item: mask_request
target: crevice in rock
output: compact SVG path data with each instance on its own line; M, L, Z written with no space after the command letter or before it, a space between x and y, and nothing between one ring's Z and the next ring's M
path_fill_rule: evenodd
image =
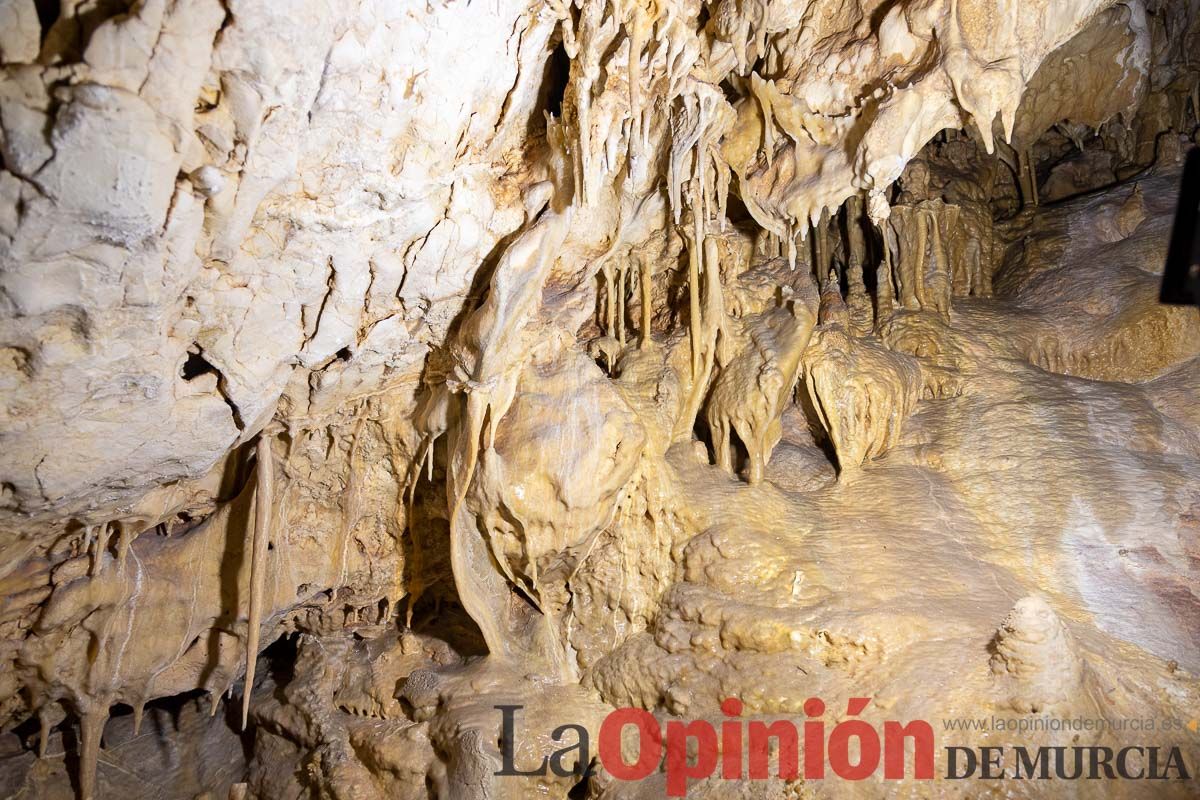
M197 344L193 344L180 370L180 377L186 381L192 381L204 375L214 375L216 379L216 388L225 403L229 407L233 421L239 431L244 429L244 423L239 409L229 394L229 384L226 375L209 361L204 355L203 348Z

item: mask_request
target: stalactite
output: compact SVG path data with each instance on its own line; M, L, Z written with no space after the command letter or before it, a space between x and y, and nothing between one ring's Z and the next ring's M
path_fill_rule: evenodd
M576 157L578 161L577 176L577 189L580 205L586 208L589 204L591 132L590 127L590 88L585 85L577 104L577 109L580 145Z
M611 260L607 260L602 268L605 285L605 326L604 335L612 338L616 329L616 318L617 314L615 298L615 291L614 267Z
M951 266L948 262L948 253L943 241L939 220L930 212L928 218L931 234L931 247L936 263L936 269L925 277L925 297L922 304L927 304L942 315L949 315L952 290Z
M91 577L97 575L103 567L103 559L107 550L110 533L110 523L105 522L100 525L97 533L93 552L90 573Z
M701 370L703 326L702 328L699 278L703 244L703 224L700 218L700 206L695 181L692 181L692 234L688 249L689 319L691 342L691 374L693 385L699 380Z
M145 703L145 699L138 699L132 703L133 728L134 736L137 736L140 732L144 716Z
M862 201L860 196L856 194L847 199L843 209L846 238L847 265L851 270L858 269L861 278L861 270L865 257L865 245L862 226Z
M271 438L262 432L256 444L257 476L254 523L247 541L250 558L249 606L247 628L245 679L242 707L242 729L246 728L253 686L264 600L264 588L268 545L271 534L271 516L274 499L274 470L271 449Z
M893 280L894 271L892 249L889 241L890 227L885 223L880 230L881 236L881 257L876 269L876 312L877 322L895 309L895 295Z
M814 273L820 283L826 279L829 269L829 244L828 239L829 217L828 210L822 208L820 216L813 226L813 243Z
M1019 184L1025 204L1035 208L1038 204L1038 200L1036 176L1031 151L1027 149L1022 149L1017 152L1017 168Z
M928 262L927 250L929 234L927 216L918 208L914 208L911 217L916 227L916 245L913 252L913 262L911 270L902 275L902 282L900 288L903 305L907 308L919 308L925 306L925 279Z
M44 758L47 752L49 737L54 727L66 719L66 714L58 703L51 702L43 705L38 709L37 714L39 723L38 758Z
M616 278L617 290L617 312L617 339L622 348L626 345L626 309L627 277L628 271L623 266L618 269Z
M642 101L641 96L641 57L648 35L648 27L647 16L638 3L630 3L629 15L626 25L629 43L628 64L627 62L630 112L632 123L629 136L630 147L641 134Z
M1058 4L1029 23L1011 8L973 5L550 0L570 63L563 87L553 19L523 4L440 3L381 32L351 8L299 14L301 25L275 24L272 7L238 9L234 36L217 33L223 3L102 5L69 50L88 50L84 86L55 86L63 69L20 69L19 119L4 121L26 176L0 183L13 252L37 254L45 230L65 241L45 281L19 272L5 282L4 314L25 316L6 328L0 379L16 396L0 509L24 539L5 570L16 620L5 618L13 714L52 695L132 703L135 732L153 695L201 684L216 710L243 666L242 728L247 725L260 642L274 619L334 653L382 665L392 631L354 629L393 620L391 609L407 591L410 628L414 604L449 572L494 661L429 664L435 644L405 630L406 667L431 665L410 681L444 682L431 715L405 739L372 753L371 734L285 705L307 692L302 679L268 712L273 726L306 725L310 738L274 730L284 744L254 754L260 762L295 751L319 792L419 795L427 775L444 797L472 792L439 785L452 771L474 778L492 748L490 726L482 737L463 694L577 696L548 680L545 655L584 652L568 640L572 613L591 598L573 582L596 540L570 541L576 518L601 522L595 597L615 635L587 669L613 666L620 692L600 692L597 677L586 699L712 716L717 691L780 705L771 680L816 669L818 687L837 701L849 682L840 673L903 678L935 653L920 642L929 631L976 654L940 661L978 676L983 628L967 617L924 626L919 599L886 573L849 606L838 600L848 547L865 554L874 512L904 540L858 572L887 571L915 551L935 566L982 527L999 553L1009 509L1038 494L1037 457L1048 452L1070 474L1080 452L1135 487L1190 378L1163 357L1161 380L1119 386L1120 395L1095 409L1152 415L1129 424L1139 462L1121 470L1120 452L1089 452L1119 424L1073 417L1081 401L1031 409L1043 389L1054 399L1103 399L1106 387L1039 373L1026 360L1061 369L1060 347L1044 352L1047 329L1069 343L1096 309L1124 316L1121 297L1094 297L1056 318L1014 292L1029 274L1049 306L1106 289L1099 268L1073 298L1056 297L1065 281L1036 260L1047 255L1041 225L1064 231L1058 205L1004 220L1002 300L961 304L953 325L931 313L891 313L876 337L856 317L871 247L860 229L860 197L845 205L845 258L829 215L856 191L883 195L942 124L976 125L989 140L998 113L1011 130L1019 91L1068 31L1083 30L1103 3ZM845 339L830 339L812 375L822 417L846 469L858 469L893 444L898 421L927 387L909 378L963 372L971 391L959 402L929 402L903 450L857 485L831 490L825 443L807 434L808 408L787 408L789 369L813 320L785 320L802 288L825 287L820 321ZM896 300L942 310L956 216L907 201L892 221L876 283L881 318ZM714 437L743 440L752 483L762 481L773 443L786 441L768 488L735 494L691 462L696 410L723 378L731 409L762 401L743 428L713 422ZM611 443L682 517L651 506L612 527L591 509L592 456ZM257 441L252 528L240 525L247 499L231 495L224 468L241 463L256 420L276 413L307 432L275 465L265 431ZM440 424L410 426L409 390L426 377L424 357L451 350L454 364L438 379ZM660 579L681 597L631 587L637 611L619 619L628 583L646 583L640 527L648 516L670 551ZM578 351L579 303L596 291L610 381ZM998 571L1022 559L963 559L983 606L1026 578ZM365 395L379 413L359 459L341 462L347 411ZM103 723L98 704L84 713L85 796L94 795ZM1141 105L1176 104L1187 85L1157 72ZM447 433L445 504L432 487L415 503L422 472L433 481L438 438ZM926 151L939 168L975 146L948 132ZM1093 526L1048 513L1054 526L1028 540L1086 537ZM420 537L449 539L450 564L407 554ZM1148 127L1131 117L1112 124L1123 148L1144 148ZM1001 470L971 469L974 453L1002 440ZM1019 171L1030 206L1039 202L1035 165L1027 148ZM967 187L1007 216L1008 185ZM563 502L573 523L512 512ZM171 540L148 533L130 514L170 520ZM734 546L709 555L704 535L730 526ZM1009 300L1023 301L1010 330L993 327ZM678 234L686 239L688 289L678 286ZM1137 687L1113 697L1117 710L1153 696ZM116 269L104 243L138 243ZM1116 622L1088 645L1134 638ZM1121 290L1153 283L1136 262ZM43 48L43 66L86 55ZM745 213L764 230L750 256ZM1119 670L1088 670L1106 692ZM95 175L76 141L94 139ZM607 236L622 258L595 260ZM140 98L120 87L149 74ZM113 193L110 172L140 190ZM670 147L666 213L660 172ZM544 129L528 117L561 108Z
M1035 163L1031 151L1026 153L1025 160L1029 174L1028 178L1030 194L1033 206L1039 205L1038 186Z
M108 704L104 702L100 708L90 706L81 711L80 758L80 792L82 800L93 800L96 796L99 753L104 730L109 714Z
M781 237L772 232L768 232L768 237L767 242L769 255L773 258L778 258L784 255L783 237ZM794 238L789 237L789 240L794 243Z
M650 259L643 256L638 258L639 270L639 283L641 298L641 329L639 333L639 347L645 349L651 342L653 309L652 302L652 263Z
M424 551L417 539L417 529L413 524L416 491L422 469L426 470L427 480L432 481L436 442L448 431L451 421L452 407L449 394L444 383L445 375L441 365L431 366L431 381L421 395L414 416L414 427L422 436L406 481L405 524L414 537L413 560L406 609L406 627L411 628L413 608L425 590Z
M117 523L118 538L117 541L117 557L118 569L123 571L126 559L132 539L132 523L128 521Z
M865 257L865 243L863 231L863 206L861 197L856 194L849 198L844 207L844 218L846 234L848 304L850 311L852 333L859 336L867 335L872 328L873 320L871 301L866 289L863 272Z
M712 371L717 354L716 349L717 339L721 337L726 325L726 316L723 291L720 278L719 248L716 239L710 236L705 239L703 247L705 275L704 280L704 306L706 350L706 378Z
M768 168L772 163L775 147L775 123L774 112L771 97L774 87L772 83L761 78L755 71L750 74L750 84L752 92L759 103L762 115L762 138L761 147Z
M706 238L703 246L705 269L704 287L705 291L705 316L706 328L711 334L715 334L722 326L724 321L724 301L720 277L719 249L716 239L710 236Z
M717 159L716 172L716 185L717 203L720 229L722 233L726 231L727 219L728 196L731 180L732 172L722 159Z
M714 266L716 262L715 242L710 246L706 244L707 222L703 217L704 206L702 176L698 164L703 155L705 144L701 139L697 146L694 176L689 185L689 204L691 208L691 230L687 235L689 274L689 301L691 348L691 378L687 401L673 431L673 439L689 435L702 403L712 369L714 344L723 311L718 315L719 306L714 304L712 292L716 292L718 304L720 291L719 275L714 276L706 264L706 252L710 254ZM711 285L702 295L701 278L703 274Z
M796 233L792 224L789 220L786 225L786 252L789 269L795 270L798 258L796 238Z

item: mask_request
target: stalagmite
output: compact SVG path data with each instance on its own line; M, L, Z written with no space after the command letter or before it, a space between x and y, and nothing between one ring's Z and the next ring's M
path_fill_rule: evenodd
M253 525L247 538L245 553L250 558L249 587L249 597L245 659L245 678L243 694L241 722L244 730L247 724L254 681L260 631L262 622L268 550L271 534L271 521L274 505L274 468L271 447L271 437L264 432L259 435L256 446L256 477L255 508Z
M927 305L926 282L930 260L929 246L931 218L919 206L911 210L910 218L915 228L915 241L911 251L911 257L907 260L908 268L900 273L900 286L902 302L905 308L912 309L922 308ZM901 255L906 254L902 246ZM899 215L892 219L902 219Z
M927 273L927 277L924 283L926 295L923 301L940 314L949 315L952 290L952 266L949 261L947 249L944 245L939 220L931 214L929 220L929 229L931 236L930 246L935 260L935 268Z
M822 326L833 325L848 327L850 320L850 312L843 298L837 276L835 271L831 269L823 285L820 295L820 301L818 321Z
M994 654L991 661L993 673L1010 684L1013 695L1008 701L1015 710L1025 713L1036 713L1069 700L1073 693L1080 691L1083 681L1083 665L1075 650L1075 645L1065 626L1042 596L1034 595L1020 599L1003 621L996 634Z
M810 278L797 297L789 299L784 307L772 306L738 320L726 320L727 327L722 335L736 341L728 358L724 359L705 407L705 418L712 433L715 464L726 472L734 472L733 433L747 450L747 480L751 485L761 483L772 452L781 437L780 416L798 378L802 355L809 341L816 319L817 297Z
M1038 204L1036 175L1031 152L1022 148L1017 153L1016 165L1018 174L1018 179L1021 191L1021 195L1026 205L1032 207Z
M876 321L885 316L894 310L896 294L893 283L895 273L893 252L890 243L890 226L885 225L881 232L881 258L876 267Z
M865 463L883 455L898 443L905 421L915 408L923 387L920 364L912 357L889 350L875 342L851 339L840 323L818 329L806 357L807 387L821 422L836 450L840 479L858 474ZM844 318L844 305L840 305L840 294L835 302L830 294L832 320Z

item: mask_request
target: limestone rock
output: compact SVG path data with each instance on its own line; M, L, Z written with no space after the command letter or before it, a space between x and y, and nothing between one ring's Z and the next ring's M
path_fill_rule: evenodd
M1200 13L1194 0L862 0L630 0L286 0L5 0L0 3L0 731L0 794L105 796L179 792L237 797L661 797L665 775L631 786L603 772L585 780L582 749L563 774L497 776L504 736L496 706L524 706L518 758L537 765L563 729L592 736L614 704L636 705L666 720L715 718L731 696L751 714L801 719L808 698L872 697L864 720L949 718L994 703L1016 713L1134 711L1161 719L1199 705L1200 605L1195 566L1200 549L1200 316L1158 300L1181 171L1200 126ZM806 796L828 784L711 780L694 781L695 796ZM893 788L958 798L969 781ZM1138 746L1191 746L1183 731L1157 731ZM1195 797L1194 780L1156 784L1163 796ZM847 797L877 796L878 782L848 782ZM1139 797L1140 782L1105 785L1111 797ZM998 785L998 793L1042 793L1030 782ZM992 674L980 669L981 643L993 640ZM209 782L186 771L227 760ZM1120 747L1121 732L1103 732L1097 746ZM179 731L158 729L177 710Z
M1034 595L1020 599L1001 624L994 642L995 650L991 663L993 673L1008 680L1006 684L1013 693L1008 702L1014 710L1029 713L1037 713L1070 700L1081 690L1083 675L1083 663L1065 626L1043 597Z

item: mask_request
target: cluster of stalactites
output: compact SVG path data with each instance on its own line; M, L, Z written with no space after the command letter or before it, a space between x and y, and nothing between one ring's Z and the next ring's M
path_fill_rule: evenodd
M573 136L572 154L577 204L587 205L605 179L617 180L623 154L628 154L623 177L632 190L656 190L640 171L657 165L651 153L666 150L666 190L672 219L687 244L691 362L690 381L693 399L684 417L693 421L714 362L717 337L724 318L717 245L709 234L724 230L731 172L718 150L721 140L733 125L735 114L721 89L690 74L705 47L693 8L689 18L682 3L589 3L561 9L563 40L573 65L564 114L568 136ZM601 316L606 334L597 345L608 364L625 345L625 304L628 271L607 258L603 266L606 305ZM643 264L640 270L642 301L642 345L649 340L649 271ZM597 86L601 63L605 57L606 86ZM627 81L622 94L620 77Z
M642 255L632 255L626 260L610 259L605 262L601 270L604 291L600 296L600 309L599 320L603 335L589 346L592 356L603 363L611 371L616 364L617 359L632 338L629 305L630 295L636 290L640 296L639 306L638 347L643 349L651 343L653 311L652 297L653 263L651 259Z
M689 436L718 356L718 347L726 319L720 276L719 249L714 235L725 230L727 202L731 173L717 150L721 139L734 122L734 112L720 89L695 80L688 82L685 93L675 102L670 121L670 148L667 183L672 218L686 242L688 254L689 328L691 355L690 388L688 399L675 431L677 436Z
M987 213L934 199L894 207L881 232L887 245L887 257L878 269L878 307L883 314L899 306L910 310L927 309L948 317L953 298L991 296L992 242L991 220Z
M768 0L724 0L718 4L713 14L713 29L717 39L731 44L736 61L738 75L746 75L757 60L766 56L769 31L768 20Z
M139 590L145 580L141 564L131 546L136 534L148 529L146 520L138 518L84 525L80 549L88 559L87 578L105 580L116 571L114 580L129 588L121 601L111 605L106 616L101 616L84 685L66 696L56 695L35 698L35 713L40 723L38 757L45 755L51 730L67 718L65 707L71 708L80 719L78 783L82 800L90 800L97 795L97 775L101 743L112 705L122 701L132 706L134 735L140 732L147 692L130 687L121 674L121 657L128 640L115 646L112 641L121 637L114 627L119 615L132 614L126 604L137 604ZM258 439L254 522L246 528L245 553L250 560L249 599L246 609L245 685L242 709L243 729L248 721L250 696L264 615L267 556L274 499L274 469L270 446L275 434L263 432ZM211 692L211 714L215 714L221 697L232 689L232 678L225 690ZM133 554L135 573L129 580L125 579L129 555ZM115 560L109 548L114 532L116 536ZM128 638L131 628L122 632Z
M567 126L577 204L587 206L594 200L604 179L614 180L623 170L626 180L638 187L653 179L662 124L670 115L673 101L685 91L684 85L703 48L693 8L676 0L613 0L606 2L559 0L550 6L559 18L563 47L571 62L570 78L564 102L564 121Z

